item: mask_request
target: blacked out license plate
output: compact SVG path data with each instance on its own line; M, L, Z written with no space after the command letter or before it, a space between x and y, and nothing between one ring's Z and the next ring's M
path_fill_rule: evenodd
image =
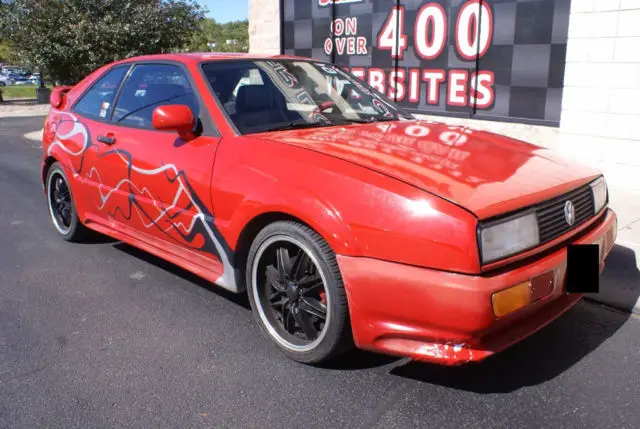
M599 293L600 263L600 253L599 244L583 244L581 245L569 245L567 257L566 290L567 293Z

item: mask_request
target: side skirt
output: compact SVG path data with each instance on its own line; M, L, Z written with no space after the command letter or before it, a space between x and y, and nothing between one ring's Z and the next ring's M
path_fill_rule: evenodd
M222 263L219 261L214 261L193 251L186 249L179 249L179 253L170 251L174 246L168 246L166 242L148 237L140 237L141 234L133 232L129 233L121 230L113 228L88 218L84 220L84 225L88 228L105 235L121 241L134 247L149 253L190 272L225 289L235 293L239 293L243 291L236 287L231 287L222 283L221 281L223 273Z

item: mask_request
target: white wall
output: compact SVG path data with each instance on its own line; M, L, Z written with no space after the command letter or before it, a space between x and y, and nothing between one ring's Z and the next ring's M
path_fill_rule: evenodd
M275 55L280 54L280 0L249 0L249 33L250 53L255 53L269 55Z
M640 167L640 0L572 0L571 5L561 122L557 145L558 150L594 163L607 164L607 170L624 170L630 172ZM635 175L636 184L640 189L640 180Z

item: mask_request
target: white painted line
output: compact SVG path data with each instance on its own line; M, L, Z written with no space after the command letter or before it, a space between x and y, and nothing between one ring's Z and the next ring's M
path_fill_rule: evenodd
M24 137L27 139L37 141L41 141L42 139L43 129L40 130L31 132L24 134Z

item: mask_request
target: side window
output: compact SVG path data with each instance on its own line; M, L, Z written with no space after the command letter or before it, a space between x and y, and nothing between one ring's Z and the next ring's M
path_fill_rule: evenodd
M198 102L185 73L180 67L174 65L158 64L143 64L136 65L124 85L116 105L112 120L116 123L138 127L152 128L152 118L153 110L159 106L171 104L185 104L191 108L195 117L198 118Z
M115 95L121 82L130 66L118 66L109 71L96 81L92 87L86 92L76 104L73 110L77 113L91 117L106 119L110 116Z

